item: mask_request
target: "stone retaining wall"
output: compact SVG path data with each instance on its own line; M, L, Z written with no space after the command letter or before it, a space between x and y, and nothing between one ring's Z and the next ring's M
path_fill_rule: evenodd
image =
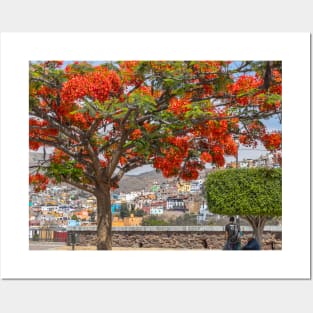
M224 228L220 226L186 227L158 227L114 227L112 233L112 239L113 247L145 248L186 249L222 249L225 243L224 236ZM281 227L266 227L263 234L263 250L269 250L273 249L278 250L282 250L282 238ZM96 229L91 227L87 228L78 227L68 228L68 231L73 231L79 235L79 245L87 246L96 244ZM249 236L253 233L251 227L242 227L243 232L242 243L244 244Z

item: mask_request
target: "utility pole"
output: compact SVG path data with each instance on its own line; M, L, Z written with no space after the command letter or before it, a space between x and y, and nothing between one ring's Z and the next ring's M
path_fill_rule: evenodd
M234 138L234 140L237 146L237 152L235 158L236 156L236 168L239 168L239 162L238 158L239 152L239 144L240 144L238 135L235 135Z
M236 168L239 168L238 155L238 151L237 149L236 160Z

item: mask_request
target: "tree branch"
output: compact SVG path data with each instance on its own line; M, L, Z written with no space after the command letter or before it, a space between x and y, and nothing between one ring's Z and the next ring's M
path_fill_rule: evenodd
M95 188L92 188L92 186L75 182L71 180L66 178L62 178L63 181L77 188L93 194L95 193Z
M87 131L85 136L87 137L85 138L91 138L93 134L94 134L97 129L99 125L102 120L102 118L97 118L99 119L95 119L91 125L88 131Z
M30 139L35 142L37 142L45 144L53 147L58 149L62 151L71 157L78 162L89 167L91 164L91 163L84 159L82 157L79 153L74 153L70 150L65 147L64 144L65 143L60 143L56 141L53 142L51 141L40 138L33 138L31 137Z
M124 167L119 169L118 173L113 176L111 180L113 183L117 184L121 179L124 175L124 174L145 164L148 164L146 163L132 162L134 163L129 163ZM139 158L133 158L137 160L138 159L139 161Z
M107 172L109 177L111 177L113 174L115 170L120 158L123 151L123 146L125 143L128 137L129 133L129 131L124 129L122 133L120 141L119 141L117 149L113 152L112 157L109 168L108 168Z
M85 134L76 127L72 126L66 126L66 127L59 122L57 120L50 116L45 112L37 107L33 107L34 112L30 112L33 114L37 116L38 118L46 120L52 127L56 129L62 133L66 136L78 142L80 141L80 137L78 136L82 136Z
M32 77L31 76L30 81L34 81L41 82L54 88L58 88L61 87L57 84L49 81L42 78L38 78Z

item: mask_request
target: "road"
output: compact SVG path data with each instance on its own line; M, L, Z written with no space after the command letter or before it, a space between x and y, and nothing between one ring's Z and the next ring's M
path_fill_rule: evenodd
M62 247L65 247L67 243L63 242L54 242L38 241L34 241L30 240L29 243L29 250L58 250Z

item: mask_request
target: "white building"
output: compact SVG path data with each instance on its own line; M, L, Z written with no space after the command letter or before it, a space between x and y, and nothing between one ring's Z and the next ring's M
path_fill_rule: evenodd
M203 203L200 207L199 211L199 215L197 217L197 223L200 224L203 222L207 221L208 217L214 215L213 213L208 210L208 208L207 204Z
M154 208L150 208L150 215L162 215L164 213L164 209L161 207L152 207Z
M200 192L201 190L202 185L203 183L202 179L200 179L198 180L192 181L190 185L190 192Z
M186 209L186 207L183 199L179 198L175 198L169 197L168 199L167 197L166 208L168 210L174 210L185 211Z

